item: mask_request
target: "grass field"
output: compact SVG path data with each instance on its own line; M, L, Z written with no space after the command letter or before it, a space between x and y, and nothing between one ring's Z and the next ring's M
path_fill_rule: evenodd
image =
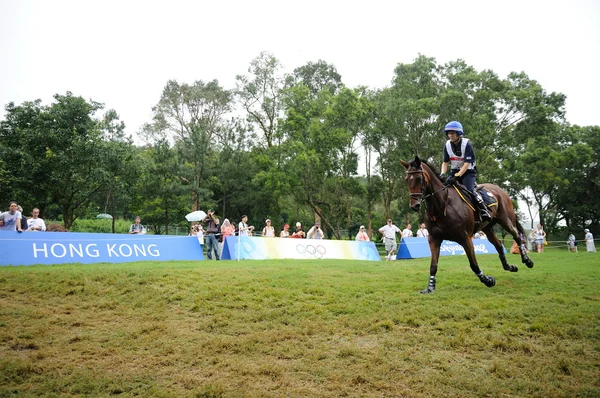
M113 396L206 397L320 396L399 397L600 397L600 257L593 253L544 252L530 254L536 264L532 270L522 266L518 273L503 272L496 255L478 256L484 272L497 278L496 288L486 288L471 272L465 257L444 257L441 261L436 294L423 296L417 292L427 286L429 259L374 263L345 261L245 261L108 264L19 267L0 267L0 396ZM515 264L519 256L509 255Z

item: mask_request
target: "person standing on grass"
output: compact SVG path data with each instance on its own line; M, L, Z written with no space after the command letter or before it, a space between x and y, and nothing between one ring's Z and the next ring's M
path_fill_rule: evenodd
M589 229L586 229L584 230L585 234L585 239L587 252L596 252L596 249L594 241L593 236Z
M544 244L546 237L546 233L543 228L541 224L537 224L537 228L535 231L535 243L537 247L537 252L543 252L544 250Z
M393 259L393 255L397 248L396 237L396 233L401 233L401 231L398 227L394 225L391 219L387 219L387 224L378 230L381 234L382 233L385 246L387 253L386 260L388 261Z
M213 209L209 209L207 215L203 220L206 224L206 228L205 232L206 244L207 256L209 260L212 260L212 254L214 250L215 259L216 261L220 260L220 253L219 246L216 235L219 234L219 219L215 215Z
M570 251L572 252L576 252L576 239L573 233L571 233L568 238L568 239L567 243Z

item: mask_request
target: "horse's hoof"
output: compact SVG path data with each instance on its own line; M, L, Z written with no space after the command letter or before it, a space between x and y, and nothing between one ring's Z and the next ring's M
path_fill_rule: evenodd
M511 265L510 272L518 272L518 267L515 265Z
M524 262L525 264L528 268L533 268L534 264L534 263L531 259L528 259Z
M484 282L485 285L490 288L495 286L496 282L495 278L492 276L487 276L487 278Z
M434 293L435 289L434 289L430 287L429 287L426 289L419 292L422 294L427 294Z

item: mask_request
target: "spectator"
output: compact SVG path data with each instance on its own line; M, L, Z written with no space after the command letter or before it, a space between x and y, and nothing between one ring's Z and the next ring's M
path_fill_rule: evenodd
M392 219L387 219L387 225L381 227L378 231L383 234L383 239L385 244L385 248L387 252L386 260L392 260L395 252L397 248L396 237L396 233L401 233L400 229L392 223Z
M19 204L17 207L17 210L21 213L22 217L20 222L22 231L26 231L28 229L28 225L26 217L25 218L24 213L22 208Z
M223 255L222 254L227 235L228 236L234 236L236 231L235 232L235 227L234 225L230 223L229 219L225 218L227 219L224 219L223 223L220 229L221 230L221 234L218 240L220 243L220 249L219 251L221 257Z
M3 213L1 217L2 223L0 226L0 230L5 231L14 231L23 232L21 224L22 213L18 211L18 205L16 201L11 201L9 207L9 211Z
M355 239L355 241L364 241L368 242L371 240L366 232L364 225L361 225L359 231L356 236Z
M584 230L585 234L585 239L587 252L596 252L596 249L594 241L593 236L589 229L586 229Z
M577 247L576 239L573 233L571 233L568 238L568 239L567 243L570 251L572 252L576 252L577 250L576 245Z
M192 225L189 236L195 236L200 244L202 249L203 249L204 245L204 232L205 232L201 224L195 224L197 225Z
M527 240L528 246L527 248L529 252L530 251L533 250L533 246L535 243L535 230L531 230Z
M137 215L134 220L134 222L130 227L129 234L144 234L146 231L145 227L141 224L141 218Z
M543 252L544 250L544 245L546 237L546 234L541 224L537 224L537 228L535 231L535 243L537 247L537 252Z
M221 227L221 241L224 242L226 237L229 236L234 236L235 232L235 226L230 223L229 219L225 218L223 224Z
M288 238L290 237L289 228L289 224L285 224L282 231L281 230L280 237L283 238Z
M27 222L27 231L46 231L46 227L45 223L43 219L39 218L39 210L38 208L34 208L32 212L32 218L28 219Z
M271 220L269 219L265 220L266 226L263 228L261 236L266 237L275 237L275 232L274 228L271 224Z
M212 255L214 250L215 260L220 261L220 254L219 245L217 240L217 236L215 236L219 234L219 219L215 215L213 209L209 209L207 215L203 220L206 224L206 228L205 232L207 256L209 260L212 260Z
M297 238L301 239L305 237L305 233L302 228L302 226L300 222L297 222L296 225L296 229L291 236L291 238Z
M417 232L417 237L427 238L429 235L429 233L424 223L421 223L420 226L419 230Z
M242 217L242 221L240 222L238 226L239 234L241 236L251 236L252 233L254 229L254 226L248 226L247 223L248 219L247 215L243 215Z
M315 225L311 228L309 230L306 235L307 239L324 239L324 234L321 228L320 227L320 223L315 223Z
M410 223L409 222L406 227L402 232L401 234L402 238L414 237L413 236L412 227Z
M475 233L473 238L476 239L487 239L487 238L486 234L483 231L479 231Z

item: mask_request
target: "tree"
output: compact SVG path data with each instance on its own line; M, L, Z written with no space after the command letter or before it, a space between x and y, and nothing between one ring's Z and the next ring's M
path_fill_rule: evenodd
M202 81L196 81L191 85L183 84L170 80L165 87L159 103L153 108L153 123L144 126L145 134L159 140L170 139L177 143L177 147L183 159L191 164L191 174L186 178L192 182L191 187L192 201L191 207L194 211L199 208L201 199L200 194L201 184L206 174L207 162L208 158L213 155L216 145L225 126L224 116L231 110L231 93L220 86L217 80L206 83Z
M280 75L281 65L277 59L273 55L263 51L259 56L252 61L248 70L250 76L236 75L236 86L235 93L243 108L247 113L247 120L251 125L256 126L263 134L267 148L271 148L276 135L277 121L280 116L282 105L281 96L284 83L284 77Z
M103 161L105 147L98 120L93 118L94 114L102 108L102 104L92 101L87 101L67 91L66 95L54 95L55 102L48 106L42 106L41 101L27 102L18 107L11 103L6 107L7 118L2 123L0 139L1 145L5 151L3 157L10 168L14 180L5 195L24 198L23 202L32 207L37 206L41 210L51 207L63 215L64 228L69 228L78 217L87 213L89 205L97 193L105 189L110 180L110 174L107 170L108 165Z
M164 226L165 235L169 233L169 226L174 220L176 224L182 221L187 213L185 195L188 190L184 181L180 178L182 165L177 151L171 147L167 139L162 139L146 150L138 160L142 168L142 176L138 183L136 191L137 195L132 204L132 210L144 218L146 224L148 224L155 234L161 234Z
M310 62L295 69L292 75L287 78L287 83L288 87L295 85L302 84L308 88L311 98L315 99L321 91L326 90L329 94L334 95L343 87L342 79L335 66L319 59L317 62Z

